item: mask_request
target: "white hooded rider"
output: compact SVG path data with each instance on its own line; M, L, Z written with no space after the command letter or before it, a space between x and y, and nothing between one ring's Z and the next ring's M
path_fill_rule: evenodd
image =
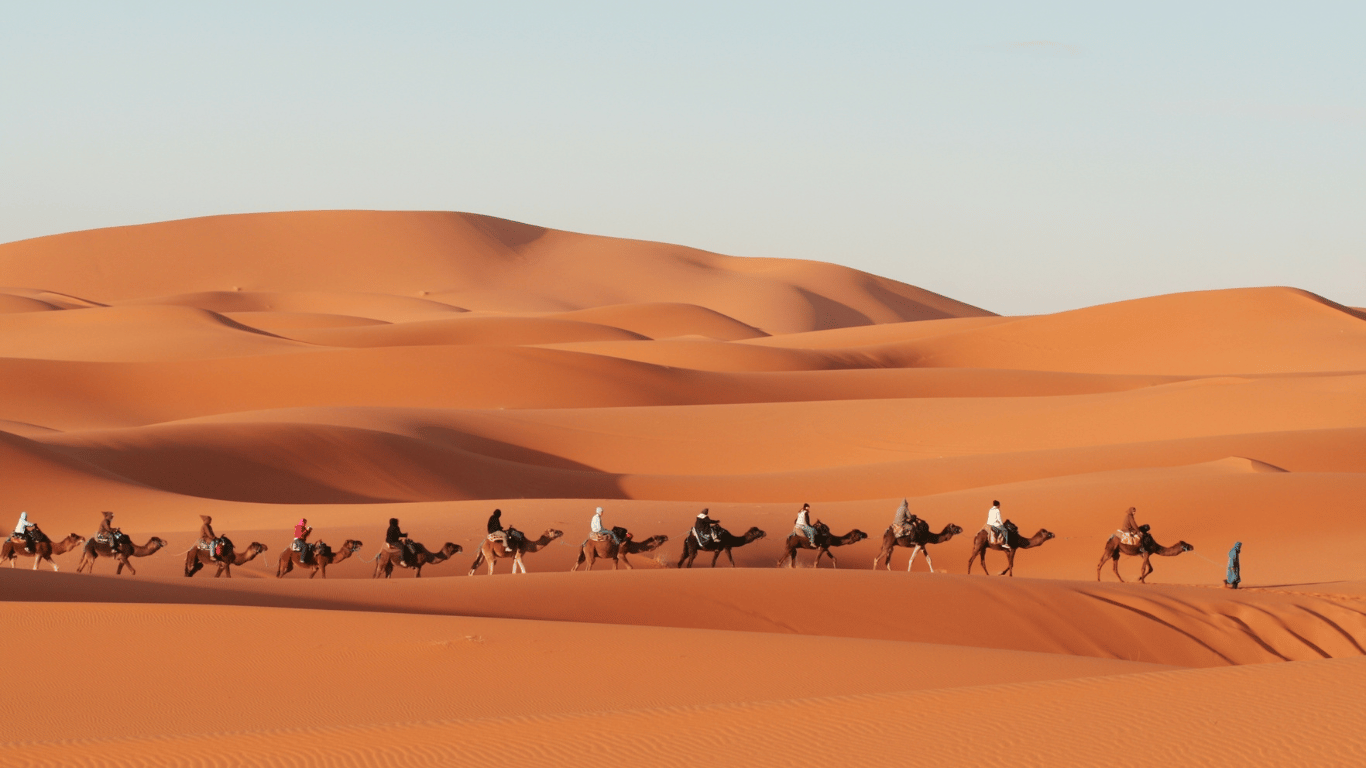
M615 546L620 546L622 542L620 538L612 528L605 527L602 522L602 516L604 511L602 507L597 507L590 523L590 529L591 533L599 537L605 536L609 538Z

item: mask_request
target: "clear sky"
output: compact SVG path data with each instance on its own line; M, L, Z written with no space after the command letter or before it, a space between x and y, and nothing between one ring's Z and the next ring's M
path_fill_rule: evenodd
M504 1L473 3L132 3L6 2L0 5L0 242L79 229L224 213L327 208L467 210L576 231L674 242L735 255L820 259L876 272L1003 313L1045 312L1174 291L1284 283L1366 307L1366 2L1025 2L885 3L601 2L533 3Z

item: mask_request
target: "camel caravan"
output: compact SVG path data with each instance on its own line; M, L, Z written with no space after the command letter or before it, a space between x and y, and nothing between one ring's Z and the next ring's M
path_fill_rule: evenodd
M80 549L79 573L93 573L98 559L112 560L117 576L125 569L136 576L132 559L150 556L167 547L167 541L154 535L140 546L113 524L114 513L105 511L97 531L88 538L75 533L54 542L23 512L11 536L0 544L0 560L13 568L19 557L32 558L34 571L45 561L55 570L59 569L52 557ZM610 560L614 569L633 569L629 555L648 555L671 540L663 534L639 540L626 527L605 525L603 508L597 506L571 571L590 571L598 560ZM563 537L565 532L550 528L534 539L502 522L502 510L494 509L467 575L474 575L483 565L491 576L498 561L510 561L512 573L527 573L525 559ZM935 533L926 521L911 513L905 498L885 531L872 567L892 570L892 559L898 546L909 550L908 573L922 553L931 573L936 572L928 547L945 543L965 530L951 522ZM1137 557L1142 561L1137 581L1144 584L1153 571L1152 556L1169 557L1195 550L1187 541L1164 547L1155 541L1148 525L1136 523L1136 508L1130 507L1121 527L1107 538L1095 575L1099 581L1107 561L1120 581L1119 563L1122 557ZM1012 576L1018 552L1040 547L1056 536L1043 528L1026 538L1012 521L1002 517L1000 501L993 501L984 526L975 533L969 552L968 575L976 562L987 575L986 555L989 550L1005 554L1006 566L998 575ZM858 528L836 536L824 521L811 519L811 505L803 503L783 544L777 567L797 568L801 550L815 552L812 568L828 557L832 568L840 567L834 550L869 538ZM424 568L443 564L464 550L459 544L447 542L435 550L409 537L391 517L382 548L366 562L374 563L373 578L391 578L396 570L409 570L420 579ZM188 578L209 567L216 577L231 578L233 566L242 566L268 552L267 545L255 541L240 549L228 536L215 533L210 516L202 515L198 540L185 553L184 575ZM314 529L302 518L295 525L291 544L279 554L275 577L282 578L295 570L326 578L328 569L357 555L364 543L348 538L336 549L321 540L309 541ZM682 539L682 552L674 567L691 568L699 553L711 553L711 568L724 552L732 567L736 566L732 550L765 538L766 532L755 526L737 537L703 509ZM1237 575L1226 578L1226 585L1236 589ZM660 565L670 565L660 555L651 558Z

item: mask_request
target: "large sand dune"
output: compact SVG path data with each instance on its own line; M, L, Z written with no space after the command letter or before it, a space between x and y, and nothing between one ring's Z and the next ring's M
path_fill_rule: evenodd
M1044 316L1005 318L922 289L830 264L723 256L677 246L575 234L463 213L311 212L217 217L59 235L0 246L0 512L26 511L52 536L92 533L106 508L138 544L159 535L168 545L117 578L108 558L77 576L78 553L57 555L62 573L0 570L5 652L39 687L18 686L1 707L3 765L450 765L515 759L519 764L854 764L1123 765L1360 764L1358 695L1366 676L1366 527L1366 314L1300 290L1272 287L1160 296ZM1190 543L1195 551L1155 558L1149 584L1117 583L1107 562L1095 582L1102 545L1132 505L1162 544ZM1016 556L1016 579L965 573L972 540L994 498L1026 534L1046 528L1055 538ZM530 575L466 576L491 509L533 536L552 528L566 533L526 559ZM610 523L671 540L618 572L571 573L595 505ZM857 528L870 537L834 550L841 568L774 569L802 501L838 534ZM258 540L269 550L225 580L181 575L204 513L241 546ZM301 515L329 542L364 541L358 556L330 567L327 581L273 575ZM894 549L890 573L869 570L901 498L937 531L954 522L965 529L907 568L908 549ZM464 549L449 561L374 582L371 564L390 516L432 549L451 541ZM704 506L735 533L759 527L767 536L691 570L676 568L689 525ZM1244 542L1243 591L1218 590L1232 542Z

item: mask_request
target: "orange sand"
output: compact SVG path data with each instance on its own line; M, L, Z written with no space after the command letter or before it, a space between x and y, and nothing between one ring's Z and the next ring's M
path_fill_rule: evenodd
M170 545L121 577L102 559L91 576L74 574L78 553L57 556L62 572L0 569L1 646L20 685L0 706L0 765L276 765L631 764L1096 765L1362 764L1360 686L1366 685L1366 528L1366 313L1289 287L1169 295L1037 317L1007 318L910 286L830 264L721 256L676 246L580 235L460 213L317 212L219 217L60 235L0 246L0 514L26 510L52 537L93 532L105 508L137 543L159 535ZM1165 545L1185 540L1195 552L1158 558L1148 585L1094 582L1102 545L1131 505ZM970 542L993 498L1026 534L1045 527L1057 538L1016 558L1016 579L964 573ZM493 506L522 531L565 530L565 537L526 557L530 575L465 576ZM595 505L637 536L670 535L660 551L632 556L635 571L570 573ZM838 534L857 527L871 538L836 550L841 569L773 569L801 501ZM683 536L702 506L737 533L758 525L769 536L733 552L738 568L676 569ZM890 573L869 569L901 497L936 530L953 521L966 533L930 549L936 572L897 548ZM331 567L326 581L273 574L300 515L327 541L364 540L360 556ZM204 513L220 532L270 549L226 580L180 575ZM370 565L389 517L434 549L449 540L465 548L452 561L373 582ZM1243 591L1219 590L1226 550L1244 542Z

